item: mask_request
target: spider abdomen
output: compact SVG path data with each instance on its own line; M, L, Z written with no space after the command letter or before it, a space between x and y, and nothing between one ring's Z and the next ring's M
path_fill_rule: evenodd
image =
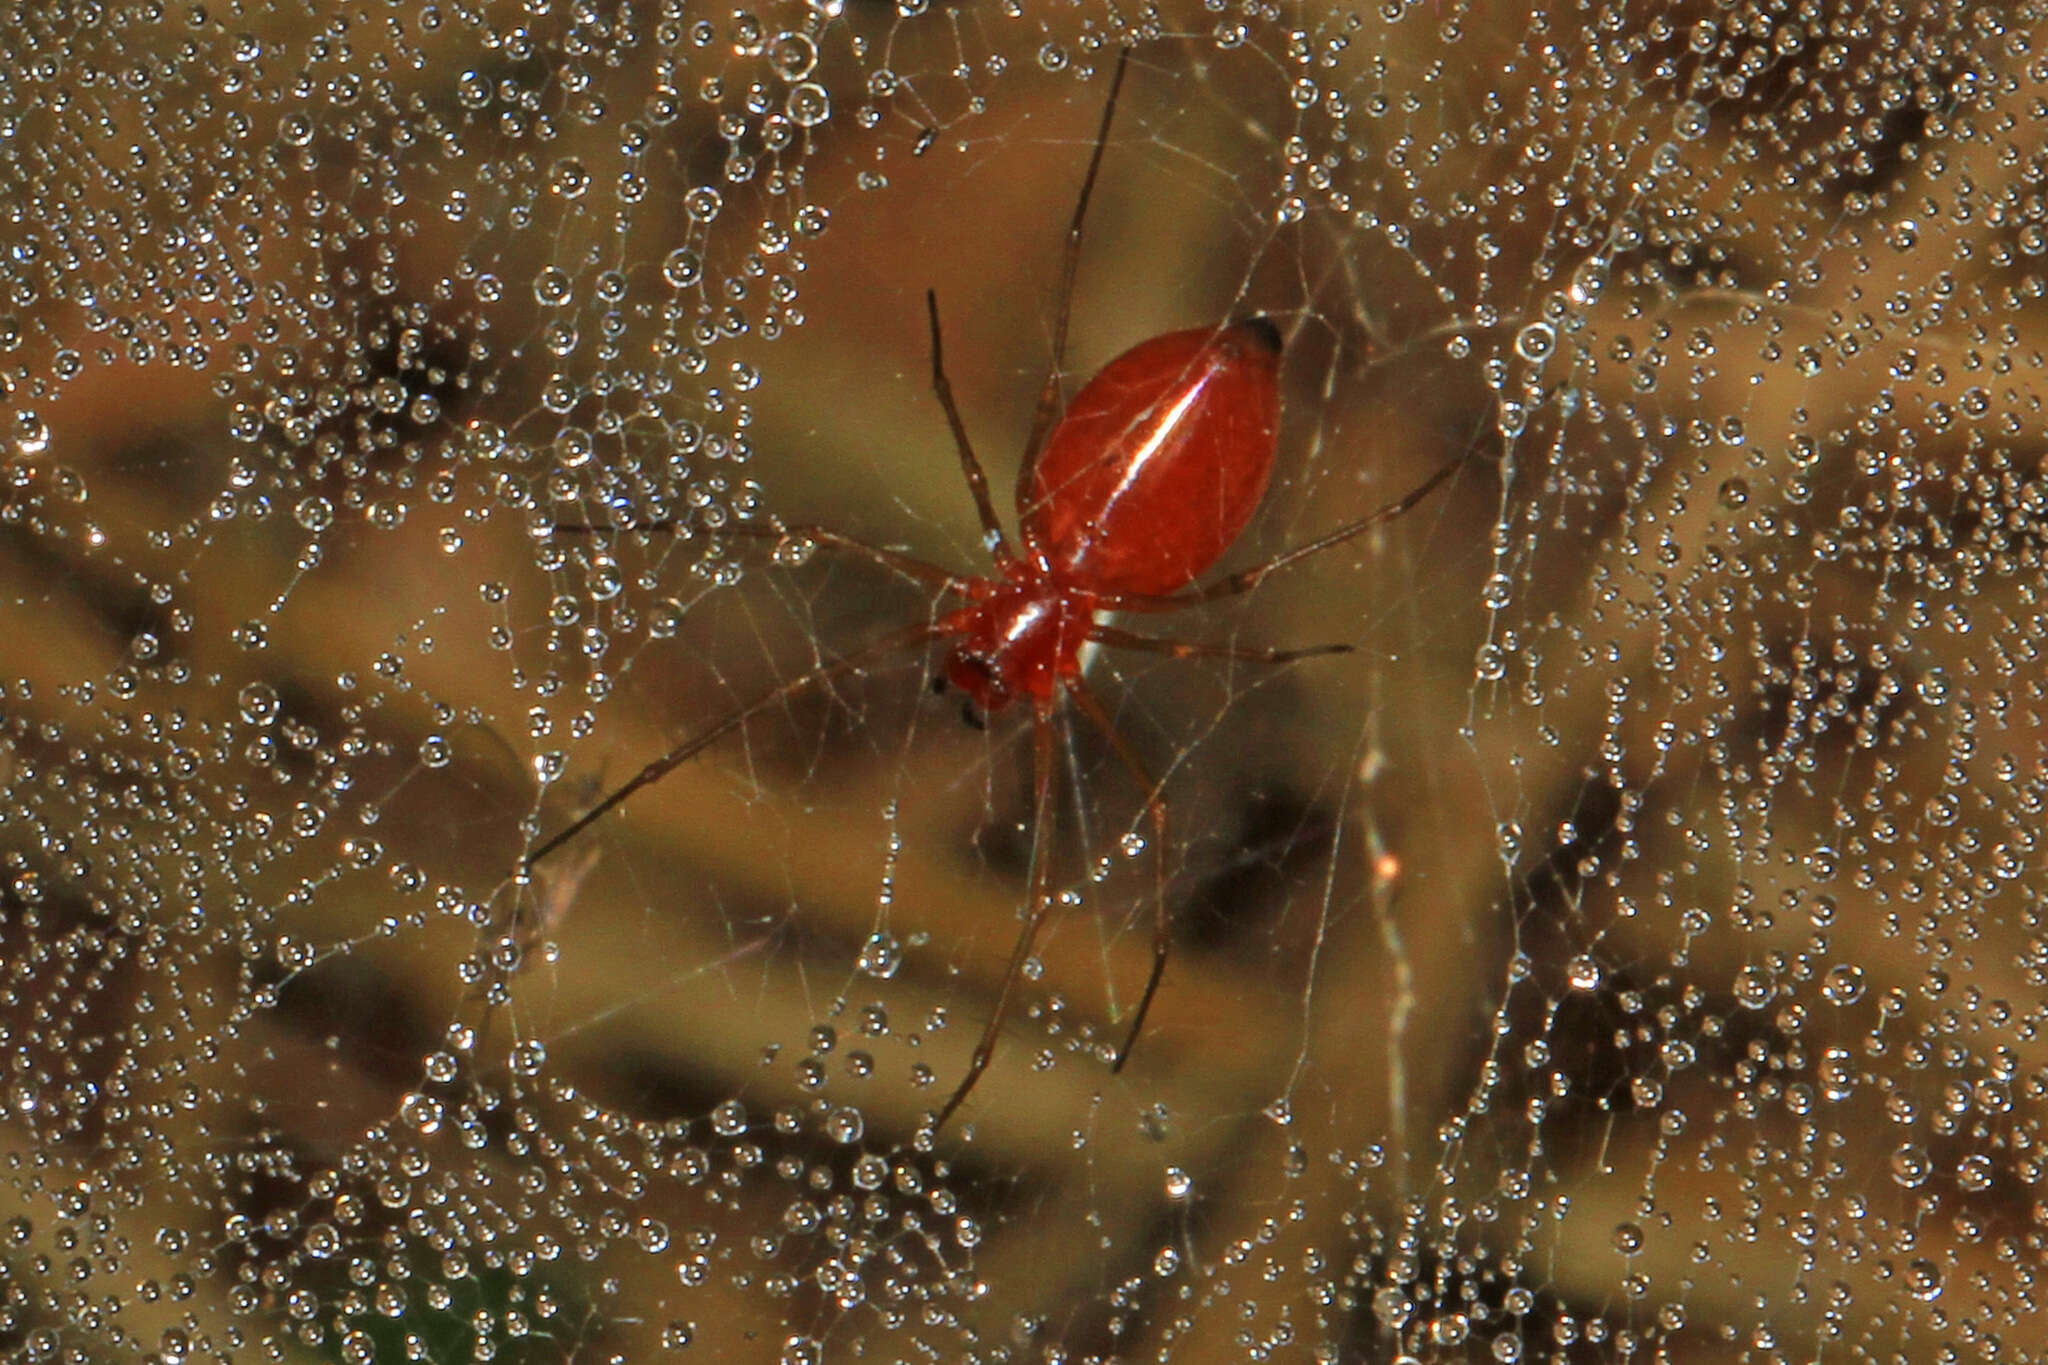
M1276 451L1280 418L1278 330L1265 318L1253 318L1227 326L1169 333L1138 344L1112 360L1076 395L1048 438L1034 468L1029 497L1020 511L1027 547L1043 554L1053 576L1101 594L1162 595L1184 588L1216 562L1247 525L1263 498Z

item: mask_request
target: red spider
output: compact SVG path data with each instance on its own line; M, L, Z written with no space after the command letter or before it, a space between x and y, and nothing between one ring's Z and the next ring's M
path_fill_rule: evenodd
M1040 395L1016 493L1020 548L1003 529L944 371L936 293L927 290L934 390L948 421L994 564L988 576L962 576L912 556L870 546L821 526L730 526L736 534L800 540L862 555L962 603L936 620L887 635L849 656L808 671L668 752L525 857L527 870L641 789L793 694L935 638L950 642L942 673L983 715L1028 700L1034 720L1034 814L1028 908L996 1000L962 1080L932 1122L935 1131L955 1113L986 1069L1012 996L1051 905L1047 828L1055 761L1053 717L1063 696L1097 727L1146 795L1156 873L1153 963L1128 1033L1111 1066L1120 1071L1137 1040L1169 959L1170 937L1164 894L1165 802L1155 781L1082 679L1081 651L1090 643L1172 655L1272 662L1346 651L1350 645L1275 650L1184 642L1136 634L1101 620L1103 614L1175 611L1245 592L1272 572L1358 535L1415 505L1456 470L1455 459L1402 498L1356 521L1194 592L1181 592L1212 566L1242 532L1262 500L1277 449L1281 334L1263 317L1157 336L1116 356L1060 411L1060 380L1085 218L1128 62L1128 47L1120 54L1066 241L1050 368Z

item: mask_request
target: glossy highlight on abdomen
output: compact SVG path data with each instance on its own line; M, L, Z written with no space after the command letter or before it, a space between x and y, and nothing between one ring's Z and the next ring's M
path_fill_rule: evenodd
M1046 557L1055 577L1104 593L1165 594L1183 587L1211 566L1240 534L1261 502L1276 452L1279 426L1279 332L1268 319L1254 318L1227 326L1170 333L1138 344L1108 363L1070 404L1039 456L1023 520L1026 539Z

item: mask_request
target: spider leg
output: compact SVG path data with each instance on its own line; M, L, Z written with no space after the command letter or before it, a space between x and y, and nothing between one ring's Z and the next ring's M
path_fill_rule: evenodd
M1291 649L1234 646L1164 639L1141 635L1112 626L1097 624L1090 627L1086 638L1090 641L1118 648L1127 648L1163 654L1176 658L1218 658L1254 662L1280 664L1304 658L1351 652L1356 647L1346 642Z
M944 367L940 318L935 289L926 290L930 327L933 389L942 407L958 451L963 473L975 503L984 531L986 547L998 560L1009 560L1012 552L993 502L986 474L974 451Z
M1073 299L1083 239L1083 225L1103 157L1131 50L1127 45L1120 50L1089 163L1065 241L1058 306L1055 314L1051 363L1039 397L1017 484L1016 501L1020 510L1030 502L1036 459L1060 409L1061 382Z
M749 539L783 541L806 538L825 548L859 555L903 576L939 590L966 595L970 580L920 558L875 546L820 525L808 523L791 526L760 522L733 522L708 532L715 536L730 535ZM563 523L553 527L556 532L589 533L627 529L638 531L675 530L678 524L675 520L662 520L628 528L602 527L585 523Z
M1247 592L1273 572L1345 542L1370 529L1411 510L1467 462L1463 454L1442 466L1409 493L1364 517L1222 579L1208 587L1191 593L1161 596L1104 594L1097 599L1098 608L1107 611L1175 611Z
M804 690L855 671L889 653L926 641L938 633L938 627L922 623L906 629L891 633L838 660L813 667L738 710L646 765L639 773L524 857L521 868L530 871L534 866L619 805L722 738L741 728L748 719Z
M1003 976L1000 989L962 1079L933 1122L933 1132L941 1130L971 1092L991 1060L1007 1010L1030 954L1051 908L1049 835L1055 755L1052 715L1049 707L1041 706L1034 710L1034 825L1030 857L1029 908Z
M939 590L966 595L971 580L921 558L869 544L821 525L809 523L782 527L759 523L735 523L719 528L715 533L770 540L808 539L825 548L858 555L912 580Z
M1171 945L1165 878L1167 806L1158 782L1114 724L1101 703L1077 676L1067 681L1066 690L1079 711L1101 732L1145 795L1146 811L1153 832L1154 902L1153 963L1129 1030L1112 1063L1112 1072L1121 1071L1136 1043L1167 966Z

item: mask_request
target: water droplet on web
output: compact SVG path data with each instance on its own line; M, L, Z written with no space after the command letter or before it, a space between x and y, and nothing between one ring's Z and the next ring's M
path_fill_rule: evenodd
M807 34L795 31L786 31L776 35L770 42L768 54L770 66L781 79L792 82L802 80L810 74L817 61L817 46Z
M826 122L830 116L830 99L824 87L813 82L804 82L793 87L788 95L787 112L792 122L802 127L815 127Z
M1581 308L1588 307L1599 300L1605 291L1609 275L1608 263L1603 259L1595 258L1582 263L1573 273L1568 295L1574 305Z
M400 1119L423 1136L429 1136L439 1131L443 1120L444 1108L440 1101L432 1097L413 1092L406 1095L401 1101L399 1108Z
M1862 969L1852 964L1839 964L1829 970L1822 981L1822 994L1829 1002L1839 1006L1851 1005L1860 999L1864 990L1864 975Z
M682 204L685 214L695 223L708 224L718 217L724 205L724 198L720 191L710 186L698 186L684 193Z
M1738 1002L1751 1009L1761 1009L1769 1004L1775 993L1769 976L1761 970L1754 967L1746 967L1737 974L1733 984L1733 992Z
M276 719L280 709L280 700L276 689L266 682L256 681L244 685L237 694L238 708L243 719L251 725L267 725Z
M570 469L579 468L589 462L595 450L595 444L590 432L578 427L565 427L557 432L553 444L553 450L557 462L561 467Z
M573 298L573 279L567 272L552 264L541 268L534 277L532 291L535 301L544 307L552 308L563 306Z
M727 1100L716 1106L711 1113L711 1123L714 1132L724 1137L737 1137L746 1133L748 1120L745 1108L739 1100Z
M1540 362L1548 358L1555 348L1555 330L1548 322L1537 322L1525 326L1516 333L1514 346L1517 354L1527 361Z
M672 598L664 598L647 608L646 627L649 637L655 639L665 639L673 637L680 629L686 615L686 608L678 601Z
M1905 1278L1908 1292L1915 1298L1929 1303L1942 1296L1944 1285L1943 1274L1938 1264L1929 1258L1913 1258L1908 1265Z
M696 284L702 276L702 262L697 252L686 248L676 248L668 253L662 264L662 278L673 288L681 289Z
M295 506L294 517L305 530L317 532L325 529L332 524L334 516L332 504L325 497L313 496L301 500Z
M824 1365L825 1356L822 1348L816 1340L807 1336L791 1336L785 1340L779 1358L779 1365Z
M830 211L822 205L807 204L799 208L795 217L795 230L799 237L808 239L822 236L830 224Z
M815 554L818 547L815 538L802 534L793 534L778 541L772 553L773 562L782 567L797 568L808 562Z
M566 157L558 160L549 168L547 182L550 192L566 199L579 199L586 193L590 185L591 177L587 168L579 159Z
M864 1118L859 1110L848 1107L839 1107L831 1111L825 1122L825 1133L835 1142L846 1145L859 1142L865 1134Z
M901 945L893 935L876 932L865 941L857 961L858 969L869 976L885 979L893 977L901 968L903 961Z

